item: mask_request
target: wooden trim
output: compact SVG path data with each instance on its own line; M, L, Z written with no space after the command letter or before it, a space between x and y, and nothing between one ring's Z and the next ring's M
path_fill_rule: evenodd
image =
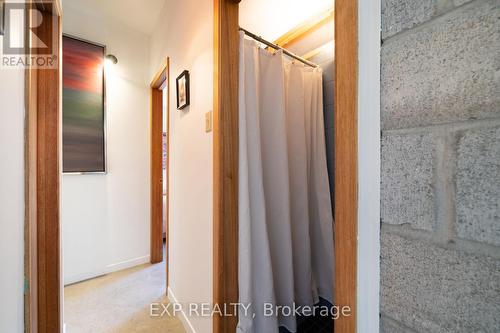
M319 47L314 49L301 56L303 59L308 60L321 53L323 46L321 46Z
M25 101L26 107L25 130L25 219L24 239L25 241L24 262L24 276L28 289L24 294L24 314L25 332L36 332L38 319L37 273L37 212L37 159L38 155L37 144L37 93L38 89L37 78L37 70L32 68L28 68L25 73ZM26 13L26 21L30 23L33 18L28 10ZM26 3L27 10L32 9L33 3ZM26 41L30 40L26 33Z
M169 79L168 75L169 65L168 57L164 64L155 76L151 84L151 138L150 142L151 146L151 216L150 243L150 261L152 264L162 262L163 258L163 180L163 96L162 87L168 86ZM169 117L169 103L167 103L167 120ZM169 132L167 126L167 147ZM168 166L166 180L168 187ZM168 270L168 255L166 265ZM168 190L167 188L167 204L168 202ZM168 227L168 214L166 221ZM168 158L169 152L167 152L167 160ZM167 243L168 241L168 231L167 233ZM168 272L167 273L167 282L168 280Z
M238 55L239 45L238 22L238 1L228 0L214 0L214 98L213 123L214 156L213 160L214 176L214 270L213 301L221 307L225 304L238 303L238 165ZM234 316L222 316L214 315L213 320L213 332L218 333L235 333L238 319Z
M150 261L152 264L161 262L163 258L162 225L163 221L163 199L162 176L162 134L163 130L162 125L162 90L151 88L151 103L152 107L151 116L151 228L150 233L151 239L150 243L151 249Z
M38 159L37 182L38 201L37 220L38 268L38 332L57 332L61 331L60 322L61 307L60 294L61 281L60 276L60 248L59 187L60 177L59 158L60 109L59 102L60 84L59 69L51 70L40 70L37 77L38 93L38 126L37 130L38 136L37 148L39 153ZM44 20L53 14L43 14Z
M312 50L301 56L303 58L307 60L308 60L324 51L326 47L332 47L332 49L334 48L334 44L333 41L324 44Z
M37 29L36 35L43 39L55 38L59 59L58 67L54 69L40 69L28 68L25 75L26 105L25 136L25 277L26 284L25 301L25 332L61 332L61 298L60 229L59 195L60 191L60 145L61 123L61 33L60 2L54 1L54 8L46 5L41 7L39 3L30 3L27 8L36 8L41 10L43 18L42 23ZM56 17L56 26L57 36L52 36L53 32L50 21ZM32 11L26 11L26 23L34 19Z
M169 63L169 58L166 58L162 65L161 66L160 70L156 73L151 82L150 87L153 88L159 89L163 89L162 87L166 81L168 77Z
M165 262L166 271L166 292L168 295L169 279L169 204L170 200L169 183L170 176L169 175L169 165L171 152L169 144L170 144L170 82L170 63L169 58L167 58L166 67L166 78L164 82L160 87L160 89L167 89L166 112L166 133L167 131L166 140L167 153L166 160L166 179L164 180L166 183L166 196L165 219L166 227L165 225L166 235L165 257L166 263Z
M281 46L285 48L307 36L308 34L312 33L328 24L334 24L334 12L333 8L332 8L303 22L289 31L284 34L274 41L274 43ZM322 52L323 48L330 43L330 41L312 50L301 56L302 58L307 60ZM270 48L266 48L273 53L274 50ZM333 44L333 40L331 41Z
M26 70L26 91L34 93L26 94L26 101L27 109L25 123L25 223L24 236L25 242L24 265L24 276L28 289L24 294L24 319L26 332L32 332L32 328L37 328L37 278L38 274L37 269L37 230L36 226L37 216L37 117L36 112L31 112L32 110L36 111L36 86L37 88L36 73L31 70Z
M334 13L333 8L329 10L324 12L301 23L280 37L274 41L274 43L284 48L288 45L300 39L304 36L318 29L329 22L334 21Z
M44 12L58 16L62 16L62 5L61 0L33 0L31 3L39 10Z
M335 89L334 93L335 99L334 115L335 155L335 269L335 301L338 305L351 307L353 316L342 316L334 322L336 332L356 332L357 260L357 214L358 210L357 195L358 176L357 159L358 153L357 146L358 132L357 134L358 74L358 1L346 0L335 0Z

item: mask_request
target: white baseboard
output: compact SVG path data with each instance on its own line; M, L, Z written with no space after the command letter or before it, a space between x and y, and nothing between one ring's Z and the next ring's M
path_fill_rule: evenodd
M146 255L144 256L143 256L116 263L108 265L106 269L107 273L110 273L118 271L136 266L150 262L150 255Z
M146 255L139 257L135 258L121 262L108 265L104 269L91 272L87 272L79 274L65 278L64 283L65 286L86 280L98 277L107 274L129 268L150 262L150 255Z
M64 286L80 282L94 278L101 276L106 274L107 272L104 268L103 270L81 273L83 274L78 274L68 277L64 279Z
M189 333L196 333L195 329L194 328L190 322L187 316L184 311L184 309L182 309L181 314L179 317L183 325L185 330ZM168 297L170 302L173 303L179 303L173 292L169 286L168 289Z

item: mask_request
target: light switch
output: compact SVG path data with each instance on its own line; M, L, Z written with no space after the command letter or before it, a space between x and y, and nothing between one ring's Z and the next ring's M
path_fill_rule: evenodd
M207 133L212 131L212 111L208 111L210 112L205 113L205 130Z

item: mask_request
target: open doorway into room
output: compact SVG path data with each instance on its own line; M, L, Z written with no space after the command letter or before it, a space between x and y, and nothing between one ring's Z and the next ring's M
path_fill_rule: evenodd
M169 69L169 59L167 58L164 63L151 82L151 259L151 263L158 263L166 260L166 285L168 289L168 209L169 197L168 193L169 177L168 167L169 163L169 122L170 110L169 106L170 102Z
M306 6L298 2L241 0L239 8L240 45L239 87L238 91L239 109L239 179L249 178L239 182L239 210L249 210L250 219L239 213L238 227L250 235L251 242L239 232L239 300L244 304L272 303L266 295L274 294L275 304L323 309L331 314L333 307L334 228L333 211L334 174L333 165L334 144L333 140L334 112L333 84L334 68L334 26L332 1L328 0L311 2ZM266 320L258 310L253 319L240 313L239 327L257 327L258 331L272 331L304 333L312 330L318 333L328 333L333 331L333 316L316 314L278 315L277 321ZM251 184L263 183L263 190L255 190ZM264 208L256 208L253 202L265 202ZM250 283L260 285L259 291L252 290ZM262 167L262 176L250 171ZM283 11L279 20L275 18L274 13ZM254 114L258 114L258 125L254 125ZM269 256L261 248L268 248ZM260 150L260 154L255 154L253 150Z
M323 17L301 25L295 20L289 28L273 35L260 28L281 29L288 24L286 15L293 14L293 2L282 1L281 8L276 8L276 2L235 0L215 0L215 46L214 117L215 121L214 140L215 191L214 196L214 241L216 248L214 252L214 302L223 305L241 300L240 275L239 238L241 234L239 221L240 197L241 190L239 181L241 145L235 144L241 137L241 103L239 87L241 87L241 60L240 49L241 28L245 29L245 33L260 50L252 53L254 58L260 60L260 53L277 54L288 53L281 47L292 48L300 57L288 56L309 67L312 58L319 64L324 62L326 75L322 93L326 97L335 95L335 99L324 102L326 135L328 140L329 170L335 219L334 230L330 235L334 240L334 271L331 283L335 305L347 306L353 312L334 321L335 332L356 332L357 264L357 218L358 212L357 133L358 15L357 1L317 1L326 4ZM239 317L215 316L214 321L214 332L233 332L239 321ZM333 23L324 27L330 36L334 36L335 48L332 40L322 44L315 35L332 15ZM242 10L258 11L249 16L258 18L254 27L242 26ZM299 17L311 9L312 3L297 3L295 14ZM244 67L259 73L258 66L244 60ZM243 172L249 168L245 161ZM243 291L248 294L248 289L244 286ZM246 269L244 278L249 279ZM331 325L325 330L334 330ZM320 45L312 46L319 41Z
M119 138L126 143L127 155L117 156L121 148L111 142L106 146L110 152L110 166L97 174L90 172L79 172L63 175L63 225L68 229L75 228L78 220L74 213L83 211L81 203L71 202L75 196L72 190L75 186L103 181L111 186L116 181L130 181L127 186L123 186L120 193L116 192L110 197L99 198L99 192L87 191L88 196L97 196L96 200L105 200L102 207L107 218L88 221L86 231L90 223L106 223L111 230L101 230L101 234L80 233L79 240L83 246L93 244L94 250L87 248L86 253L76 257L68 241L76 241L69 232L63 232L65 267L68 271L74 269L75 260L81 266L88 260L99 256L89 257L98 249L102 257L96 259L104 265L104 269L91 271L88 276L75 276L65 274L64 303L64 322L69 332L85 331L90 325L95 332L119 331L124 332L133 331L140 327L152 331L176 328L176 332L183 332L175 317L164 316L154 321L151 314L151 304L167 304L168 258L168 225L167 220L168 194L168 171L169 63L167 58L148 88L129 82L129 68L119 67L120 61L129 62L125 54L108 54L110 48L78 38L63 35L63 148L68 147L68 132L74 128L68 113L74 111L84 115L96 101L96 110L102 104L107 115L108 124L104 123L103 129L108 129L111 140ZM109 236L118 233L130 240L129 244L137 250L148 242L142 237L149 236L150 249L148 255L114 263L120 255L117 251L124 242ZM148 141L150 146L149 171L149 201L137 201L136 191L142 188L136 182L145 181L147 190L147 170L139 171L149 164L138 157L147 151ZM73 90L90 85L93 81L99 82L98 88L91 92L83 91L78 94L87 94L101 91L110 101L100 104L98 97L86 96L83 104ZM150 205L150 225L135 212L139 209L147 212L143 204ZM124 211L122 223L132 230L114 230L114 223L119 222L115 217L121 215L120 210ZM90 57L86 66L77 65L91 53L87 48L100 51L99 56ZM87 67L100 69L104 60L104 69L84 72ZM79 141L74 143L83 151L88 151ZM118 105L121 105L121 116L127 118L119 120ZM72 145L64 153L70 157ZM74 225L70 225L68 215L73 217ZM99 241L107 236L111 241ZM129 200L129 206L120 206ZM94 81L91 75L99 76ZM88 158L81 158L86 163Z
M140 51L125 53L119 51L124 44L137 44L142 41L133 35L127 38L120 37L121 31L110 28L106 39L102 40L90 30L82 28L76 20L64 25L62 49L63 61L62 111L63 115L63 168L62 195L64 314L64 325L69 332L82 332L90 330L94 332L133 332L139 327L147 331L171 330L183 332L177 319L168 315L155 319L151 314L152 304L167 304L168 256L167 198L168 178L168 111L169 91L168 58L164 63L149 85L137 76L148 62ZM70 8L65 13L72 19L77 10ZM97 158L90 156L90 152L102 152ZM92 162L92 168L83 168Z
M58 0L52 7L48 3L30 2L26 22L36 21L39 12L44 18L38 36L53 38L60 63L55 69L30 68L26 74L27 139L26 144L26 249L25 272L29 288L25 301L26 330L30 332L126 332L138 330L184 332L181 322L173 315L151 316L151 305L157 303L158 307L167 304L167 239L166 215L167 162L163 159L167 128L169 92L168 87L168 60L151 83L148 32L143 32L144 26L133 27L108 17L113 4L94 3L90 6L77 1L64 1L64 8ZM164 2L160 1L150 6L138 4L149 22L150 13L159 14Z
M152 318L151 311L151 304L163 305L168 304L167 294L168 282L168 134L169 102L169 63L168 58L153 79L150 85L151 109L149 118L150 128L150 180L151 184L150 193L151 198L150 241L150 264L135 265L129 268L121 269L93 278L65 286L64 320L68 331L75 332L84 331L88 326L90 321L94 332L106 332L110 331L130 332L135 331L140 327L147 331L172 330L176 332L184 332L176 317L164 316L160 318ZM112 313L121 313L117 316Z

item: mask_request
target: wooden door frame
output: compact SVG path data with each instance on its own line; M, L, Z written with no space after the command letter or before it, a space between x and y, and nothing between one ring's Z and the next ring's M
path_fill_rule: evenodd
M61 4L59 0L52 0L53 5L48 5L48 1L26 2L26 9L38 9L43 15L43 21L36 31L37 36L43 38L50 35L56 39L58 66L54 69L45 69L27 68L25 72L25 225L25 240L24 273L26 284L24 303L24 317L25 331L44 333L61 332L62 326L61 308L62 298L61 288L60 215L60 192L61 162L60 158L61 144L61 105L62 79L61 75L62 49ZM35 19L32 11L26 10L26 22L31 22ZM52 36L51 24L46 23L52 20L56 25L55 29L57 36ZM25 28L25 41L29 41L29 29ZM30 55L37 55L30 50Z
M239 37L238 8L240 0L214 0L214 207L214 267L213 302L220 305L238 302L238 92L238 60ZM358 110L358 0L336 0L334 4L335 22L335 99L334 131L335 135L335 274L335 304L351 306L352 315L348 317L340 317L334 324L336 332L356 332L357 267L358 161ZM238 319L234 316L217 316L213 318L213 333L234 333Z
M170 140L169 122L170 110L170 95L169 58L167 57L159 70L152 80L150 85L151 97L151 142L151 186L151 218L150 241L150 261L152 264L162 262L163 258L163 216L165 215L166 242L167 242L165 254L166 266L166 283L168 288L168 266L169 251L168 247L169 235L169 221L168 217L169 197L169 158L170 152L168 148ZM167 149L166 172L166 179L163 180L163 111L164 107L163 96L163 89L167 89L166 114ZM167 190L167 196L165 212L163 210L163 181L166 182Z
M334 165L334 194L335 207L334 216L335 222L334 235L335 255L334 300L337 305L350 307L352 316L340 316L334 323L334 331L338 333L356 333L357 309L357 304L358 208L358 48L358 0L335 0L334 18L335 30L335 49L334 59L335 63L334 86Z
M214 61L213 108L213 233L213 303L221 306L238 303L238 155L238 67L239 59L238 55L239 45L238 18L239 0L214 0ZM223 316L215 314L213 318L213 333L235 333L238 320L236 316Z

